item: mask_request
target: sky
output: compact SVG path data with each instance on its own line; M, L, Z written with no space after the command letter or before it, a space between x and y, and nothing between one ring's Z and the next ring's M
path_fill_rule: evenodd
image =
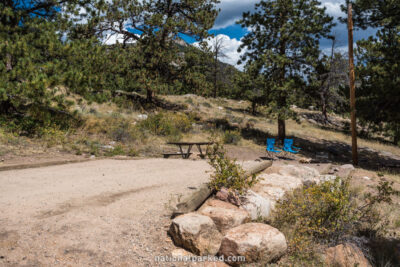
M227 57L220 60L235 66L240 56L237 50L241 43L241 39L246 33L248 31L235 22L240 19L243 13L249 11L253 11L256 3L260 0L221 0L221 3L217 5L220 10L220 12L217 18L214 27L209 31L215 35L223 38L225 47L224 52L227 56ZM340 5L345 3L345 0L320 0L323 6L325 6L329 15L333 16L338 25L333 28L333 33L335 34L337 41L337 48L343 51L347 51L347 26L338 22L337 18L346 15L340 10ZM372 30L363 30L365 31L356 30L354 33L354 41L366 38L375 32ZM331 41L327 40L321 40L321 49L327 54L331 47ZM190 39L186 39L187 42L192 43L194 42Z

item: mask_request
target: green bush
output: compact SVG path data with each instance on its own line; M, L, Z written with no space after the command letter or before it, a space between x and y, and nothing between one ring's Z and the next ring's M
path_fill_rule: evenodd
M242 137L241 136L239 131L225 131L224 134L223 138L223 142L226 144L232 144L237 145L240 141Z
M181 137L183 133L189 132L192 126L192 120L186 115L181 113L163 112L159 112L161 113L151 115L145 120L141 121L138 125L138 128L143 130L148 131L153 134L159 136L164 136L177 139L178 141Z
M247 189L253 185L256 181L255 175L249 179L244 176L244 170L238 165L234 159L230 159L226 156L226 152L221 144L217 142L211 146L207 148L207 156L208 162L215 170L213 174L211 175L209 183L210 188L217 191L224 187L231 190L236 191L241 194Z

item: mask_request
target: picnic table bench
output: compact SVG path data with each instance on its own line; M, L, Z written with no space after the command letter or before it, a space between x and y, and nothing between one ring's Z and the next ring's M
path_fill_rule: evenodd
M164 157L164 158L168 158L170 156L174 156L178 155L182 156L183 159L188 159L192 153L191 154L191 150L194 145L197 146L198 149L200 153L200 157L203 158L205 157L201 148L202 145L209 145L213 143L211 142L168 142L167 144L171 145L175 145L179 147L180 152L174 153L163 153ZM187 146L187 150L185 152L183 148L184 147Z

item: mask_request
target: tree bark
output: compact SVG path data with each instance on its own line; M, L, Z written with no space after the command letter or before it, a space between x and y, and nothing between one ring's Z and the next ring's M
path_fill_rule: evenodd
M328 122L327 109L327 105L325 99L326 98L323 98L322 103L322 114L324 118L325 122Z
M153 102L153 91L151 89L147 89L146 94L147 92L147 96L146 101L149 103Z
M254 100L252 103L252 115L256 115L256 103Z
M283 119L278 119L278 140L283 143L284 140L286 136L286 129L285 120Z

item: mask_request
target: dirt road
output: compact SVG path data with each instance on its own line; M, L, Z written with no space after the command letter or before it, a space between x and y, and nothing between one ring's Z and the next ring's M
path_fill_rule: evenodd
M147 159L143 160L102 160L34 169L17 170L0 172L0 266L156 266L153 256L168 255L174 247L165 233L169 223L167 207L182 194L186 194L201 183L207 181L209 166L205 161L198 161L175 159Z

